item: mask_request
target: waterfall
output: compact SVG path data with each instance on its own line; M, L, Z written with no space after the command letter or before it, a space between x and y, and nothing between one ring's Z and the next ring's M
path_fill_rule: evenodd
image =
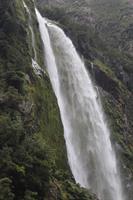
M32 19L30 11L28 7L24 1L23 0L23 4L26 11L28 15L29 19L29 29L31 33L32 45L33 50L34 54L34 61L38 62L37 61L37 55L35 45L35 37L34 32L32 26Z
M64 129L64 135L66 143L68 159L71 170L76 181L78 183L83 187L90 189L95 193L96 193L100 200L124 200L121 183L114 151L111 144L110 137L110 132L105 120L100 100L93 84L83 62L76 51L74 46L71 41L59 27L41 17L40 13L36 10L41 35L44 46L44 52L47 68L54 91L57 97L58 104L60 109L61 117Z
M43 73L44 75L45 73L45 71L41 68L37 62L37 55L35 41L35 36L32 26L32 19L30 11L28 7L24 1L22 1L23 3L23 5L28 15L29 19L29 29L31 33L31 37L32 47L34 54L34 58L30 59L32 60L32 65L34 72L36 75L41 77Z

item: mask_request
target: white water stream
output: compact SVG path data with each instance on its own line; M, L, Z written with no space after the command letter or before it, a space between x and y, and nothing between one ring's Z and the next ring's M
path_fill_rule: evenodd
M121 183L116 160L116 157L111 144L110 137L110 132L107 126L99 99L98 95L96 92L89 75L86 70L83 62L77 53L74 46L71 41L60 28L53 24L48 22L43 18L42 18L40 14L36 9L36 14L38 19L41 35L44 46L44 53L48 71L52 84L54 90L57 97L64 129L64 135L66 143L68 158L71 170L76 181L78 183L83 187L90 189L95 193L96 193L100 200L124 200Z
M35 36L34 31L32 27L32 19L30 11L28 7L24 1L23 0L23 5L27 13L29 18L28 23L29 25L29 29L31 33L31 39L32 47L34 54L34 58L32 58L32 66L34 71L36 75L40 76L46 72L41 68L37 62L37 56L36 47Z
M34 32L32 26L32 19L30 11L28 7L24 1L23 0L23 4L26 11L28 15L29 19L29 28L31 33L32 45L33 50L34 54L34 61L38 62L37 61L37 55L35 45L35 37Z

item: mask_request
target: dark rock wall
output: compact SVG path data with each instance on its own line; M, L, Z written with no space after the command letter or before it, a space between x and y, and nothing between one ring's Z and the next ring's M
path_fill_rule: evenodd
M65 1L65 0L56 2L54 1L37 0L37 4L42 14L52 20L56 20L72 40L77 50L84 59L87 67L91 74L94 82L98 87L100 92L104 108L107 115L109 125L112 132L111 138L116 149L120 165L123 183L125 186L125 192L130 195L127 198L131 200L133 196L133 132L132 134L133 126L133 86L132 82L133 74L132 37L132 23L133 19L132 12L133 7L132 6L131 1L121 0L116 0L84 1L86 0L78 1ZM92 63L94 64L93 69L92 68Z
M40 37L38 25L35 14L33 1L25 0L25 2L30 9L32 21L30 22L35 34L35 47L37 54L37 61L42 69L40 75L38 76L32 66L32 57L34 57L34 52L32 48L31 33L29 27L29 17L21 0L0 0L0 83L0 200L66 200L68 199L83 200L97 199L93 195L76 185L73 178L68 165L62 124L56 98L52 89L43 58L43 49Z

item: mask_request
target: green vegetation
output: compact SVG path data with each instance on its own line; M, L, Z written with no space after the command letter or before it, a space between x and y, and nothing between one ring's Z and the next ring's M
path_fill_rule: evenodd
M94 196L83 189L75 183L68 165L62 125L59 111L56 99L51 86L49 78L45 72L41 77L36 75L32 67L31 58L34 56L33 53L31 41L31 35L28 24L29 17L24 8L22 1L16 0L5 0L1 3L0 10L1 16L0 23L1 27L0 34L0 106L0 200L56 200L54 199L65 200L69 199L74 200L92 200L96 199ZM32 20L31 24L35 33L37 57L37 60L40 66L44 66L43 57L43 51L34 9L33 1L25 0L31 12Z
M99 86L99 90L102 98L102 103L107 116L110 127L112 133L111 138L118 154L124 185L131 185L131 188L126 188L127 193L129 193L129 199L132 199L133 191L132 187L133 177L133 137L132 133L133 125L133 117L132 113L133 107L133 97L132 93L133 89L132 79L133 75L132 36L133 33L132 24L133 19L132 14L133 6L126 0L108 0L77 1L73 1L73 4L69 1L57 4L56 2L51 0L51 4L47 4L45 0L37 0L39 8L42 14L50 19L58 21L59 25L64 29L66 33L72 40L76 48L85 61L87 69L91 72L93 81ZM94 65L92 70L91 66L92 61Z
M31 42L31 35L28 24L28 16L21 0L5 0L1 2L0 11L1 16L0 21L0 95L0 200L74 200L93 200L97 197L85 190L75 183L69 168L67 160L65 144L63 136L63 130L56 98L53 92L48 75L44 74L40 77L34 74L32 67L31 59L34 55ZM114 34L108 41L101 39L102 37L97 32L102 33L103 38L106 31L101 31L102 24L98 22L99 26L95 25L96 29L85 19L78 15L80 10L74 12L75 7L72 6L72 11L68 11L65 7L60 6L52 7L44 4L40 9L44 15L55 21L56 19L73 41L79 53L84 56L87 68L91 71L91 62L94 62L94 68L92 73L93 79L101 89L100 89L103 101L103 106L109 118L109 123L112 130L112 140L120 146L120 150L116 148L119 154L122 173L129 180L123 180L128 184L133 178L133 145L132 129L133 125L132 112L132 82L131 80L133 59L129 52L125 53L124 44L121 44L122 50L120 51L115 46ZM31 12L32 20L31 24L35 33L37 58L38 64L44 66L42 46L35 14L33 1L25 0ZM119 7L120 0L115 2L115 8L112 13L108 16L107 20L113 19L117 19L120 14L123 7ZM104 21L107 15L102 9L104 5L99 12L94 12L97 14L96 19ZM122 28L128 27L128 16L126 15ZM92 6L95 11L97 10L96 4ZM113 42L113 47L109 47L110 41ZM126 12L129 7L126 3ZM108 9L112 9L109 4ZM125 8L122 12L125 12Z

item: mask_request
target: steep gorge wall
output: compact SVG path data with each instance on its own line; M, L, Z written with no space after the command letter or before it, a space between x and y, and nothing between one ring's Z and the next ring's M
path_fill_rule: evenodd
M76 186L68 165L65 144L63 134L63 130L56 98L53 92L47 72L45 70L45 64L43 60L43 48L41 42L38 26L34 10L34 5L32 1L26 0L25 2L30 10L32 18L32 22L31 24L35 34L35 44L37 55L37 62L43 68L38 76L32 65L32 58L34 57L34 53L31 42L31 33L29 27L29 17L24 6L22 1L18 0L0 0L0 55L0 139L0 200L19 200L23 199L28 200L41 200L45 199L52 200L63 200L68 199L83 200L97 199L84 190L77 185Z
M96 199L86 192L74 183L67 161L65 145L63 134L63 129L56 99L51 86L48 74L44 72L38 77L33 69L31 58L34 57L31 41L31 34L28 23L28 16L21 0L0 0L0 72L1 83L0 84L0 200L11 199L25 200L34 199L63 200L68 199L83 200ZM109 49L108 47L93 30L85 26L86 22L83 18L84 24L79 21L78 11L72 19L73 10L70 15L64 15L65 8L55 8L50 6L45 2L44 7L39 7L43 14L52 19L59 21L61 25L73 41L77 49L84 57L86 64L98 86L103 97L103 105L109 117L113 135L112 137L119 155L122 168L123 175L125 179L130 198L132 198L133 160L133 140L132 129L133 125L132 112L133 107L131 82L130 77L132 73L132 57L122 54L116 49ZM43 49L41 42L34 10L34 6L32 1L27 0L25 1L30 9L32 16L32 25L35 33L37 57L38 65L45 68L43 61ZM94 62L94 69L91 68L91 62Z
M116 21L118 15L121 16L125 12L130 13L128 8L128 4L121 0L115 1L115 4L117 4L117 9L113 10L113 14L111 17L111 11L107 17L107 9L113 9L112 7L108 7L108 4L114 6L114 1L112 0L107 1L101 0L100 2L103 4L99 4L99 1L93 1L95 3L91 6L87 6L91 1L75 1L72 3L69 1L57 1L59 2L52 1L38 0L38 6L42 14L52 20L56 20L59 24L65 31L72 40L78 51L85 61L86 65L92 76L93 81L95 82L101 95L103 103L103 106L108 117L108 121L112 132L111 138L116 149L118 156L120 164L123 181L123 185L125 185L125 192L129 194L128 199L132 199L133 193L133 146L133 136L132 132L133 128L133 117L132 113L133 109L132 81L133 67L133 58L130 53L130 51L124 52L126 51L119 46L115 46L115 40L117 44L118 36L114 29L113 39L108 35L112 33L110 33L109 28L110 28L109 21L112 20L115 24L119 23L119 27L121 31L123 31L125 20ZM126 15L127 18L130 19L125 26L125 31L132 17ZM108 28L108 32L107 35L103 26L105 23ZM100 27L99 20L103 20L100 29L97 30L99 25ZM95 10L95 14L93 15L91 10ZM126 44L127 40L125 39L122 41ZM124 8L121 11L121 6ZM108 41L103 39L108 38ZM99 30L99 35L97 31ZM119 10L119 13L116 12ZM113 44L110 46L109 44Z
M26 0L25 1L30 10L32 19L30 23L35 34L35 48L37 56L37 63L41 66L39 74L35 67L33 68L32 58L34 58L34 52L32 44L32 34L29 25L29 15L26 10L22 1L18 0L0 0L0 27L0 100L0 199L3 200L41 200L45 199L52 200L83 200L94 200L96 197L76 184L73 178L68 165L66 151L65 143L63 135L63 130L58 107L55 95L54 95L48 75L46 71L45 62L43 58L43 49L40 37L38 25L34 9L34 5L32 1Z

